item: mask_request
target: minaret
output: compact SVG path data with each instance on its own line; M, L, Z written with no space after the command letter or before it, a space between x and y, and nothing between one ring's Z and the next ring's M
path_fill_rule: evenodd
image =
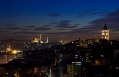
M46 41L48 44L48 38L47 36L47 41Z
M40 39L39 39L41 42L41 33L40 35Z
M102 31L102 39L106 39L109 40L109 31L107 27L106 22L105 24Z

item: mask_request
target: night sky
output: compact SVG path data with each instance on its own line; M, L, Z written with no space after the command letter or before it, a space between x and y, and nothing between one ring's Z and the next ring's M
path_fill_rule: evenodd
M0 0L0 38L8 38L27 39L33 39L35 35L39 37L39 34L42 34L42 39L45 40L46 40L47 35L49 38L49 40L68 40L68 41L77 39L80 37L81 39L92 38L101 38L101 31L105 23L107 23L107 27L109 28L110 32L110 38L113 39L119 38L119 0Z

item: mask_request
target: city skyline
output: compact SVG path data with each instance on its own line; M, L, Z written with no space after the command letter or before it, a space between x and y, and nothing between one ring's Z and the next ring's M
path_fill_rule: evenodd
M99 0L74 0L76 1L70 0L28 0L21 1L19 0L1 0L0 3L0 11L1 9L0 16L0 33L1 37L0 38L8 38L27 39L32 39L35 37L33 36L38 36L41 34L43 35L43 39L46 39L46 37L49 37L49 40L67 40L69 41L77 39L80 37L81 39L92 38L101 38L101 32L105 23L107 23L107 26L110 31L110 39L114 39L119 38L118 35L119 29L118 25L119 25L118 19L119 21L119 4L118 6L119 1L118 0L112 1L113 0L108 0L108 2L103 0L97 1Z

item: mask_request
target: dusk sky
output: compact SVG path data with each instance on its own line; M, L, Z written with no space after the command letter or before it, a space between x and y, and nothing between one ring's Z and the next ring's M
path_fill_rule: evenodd
M105 23L107 23L107 26L110 31L110 37L111 39L115 39L119 38L119 0L0 0L0 38L8 38L27 39L33 39L35 35L39 37L40 34L42 34L42 39L45 40L46 40L47 35L49 38L49 40L66 40L70 41L71 40L75 40L79 38L79 37L82 39L90 38L94 38L98 39L101 38L101 31Z

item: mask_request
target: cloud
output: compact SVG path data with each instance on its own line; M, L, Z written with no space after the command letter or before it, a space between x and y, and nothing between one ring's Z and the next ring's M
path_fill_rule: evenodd
M50 27L52 25L43 25L43 27Z
M95 15L102 15L100 16L104 15L103 16L107 14L108 13L110 12L106 11L98 12L94 10L88 10L86 11L80 12L78 13L78 17L83 17Z
M61 14L57 13L49 13L48 16L57 17L57 16L61 16Z
M0 33L1 33L5 32L3 33L8 32L10 31L7 31L2 28L0 28Z
M97 28L95 29L102 28L105 22L106 24L107 22L107 26L111 29L114 29L115 30L119 29L119 25L118 27L119 23L118 21L119 19L119 9L113 12L108 13L107 15L102 18L97 19L90 22L91 25L89 26L92 28Z
M7 27L12 26L16 26L13 24L7 24L2 26L9 26Z
M57 22L51 22L48 24L57 24Z
M76 28L78 26L67 26L64 28Z
M32 29L23 28L25 29L21 29L24 30L30 30Z
M7 27L3 29L12 30L20 30L22 28L16 27Z
M57 25L57 26L54 27L58 28L62 28L69 27L70 26L69 22L71 21L68 20L62 20L64 21L60 21Z
M0 31L3 31L3 28L0 28Z
M27 31L18 31L20 32L15 32L11 34L39 34L39 32L35 32L29 31L31 32Z
M75 28L79 25L77 24L76 24L72 26L71 26L70 22L72 21L66 20L62 20L64 21L60 21L55 27L56 28L61 28L59 29L63 28L61 29L66 28Z
M1 33L5 32L3 33L8 32L10 31L8 31L0 30Z
M78 13L78 17L83 17L87 16L91 14L98 14L92 10L88 10L86 11L80 12Z
M74 24L74 26L78 26L82 24Z
M43 31L46 30L44 31L48 30L51 30L53 28L43 27L38 27L36 28L32 29L34 30Z
M57 28L59 29L55 29L58 30L67 30L64 28Z
M35 28L37 26L32 25L30 26L24 26L27 28Z
M71 34L71 32L65 32L61 31L63 32L52 32L42 33L45 34L60 34L64 35L67 34Z
M92 36L95 35L96 38L96 36L99 37L98 35L102 34L101 33L101 29L102 30L105 23L106 23L108 28L110 31L110 33L115 33L113 34L119 33L119 21L118 23L119 17L119 9L116 9L118 10L111 12L107 12L109 13L104 16L104 17L96 19L90 22L89 21L89 25L84 26L80 28L74 29L73 28L71 32L74 33L80 33L84 35L88 34Z
M106 15L107 16L119 16L119 9L118 9L114 12L112 12Z
M3 16L8 17L16 17L21 15L19 14L6 14Z

